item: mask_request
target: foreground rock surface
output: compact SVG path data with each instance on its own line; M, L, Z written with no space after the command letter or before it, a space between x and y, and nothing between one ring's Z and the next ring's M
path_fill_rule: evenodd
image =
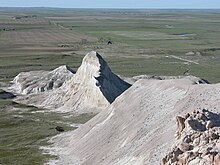
M144 165L142 164L153 165L160 164L163 157L175 140L174 134L176 130L175 121L175 116L183 115L188 112L192 112L196 110L208 109L214 113L220 113L220 84L213 85L205 84L197 84L198 79L186 78L181 79L161 80L139 80L114 101L110 106L78 129L55 137L51 139L53 146L48 150L53 154L58 155L59 160L51 161L50 164L60 164L65 165L69 164L76 165L83 164L98 165ZM185 128L180 119L180 124L179 129L181 133ZM183 144L181 150L188 150L191 146ZM212 123L206 123L207 127L212 127Z
M189 115L189 113L183 117L177 116L176 120L177 122L177 138L174 146L170 152L162 159L162 164L165 165L202 165L206 164L211 165L220 165L220 114L216 114L204 109L201 111L195 111Z
M17 101L27 104L33 105L44 108L53 109L64 112L71 111L78 113L94 112L98 112L102 109L107 107L123 92L131 86L121 79L111 71L107 64L101 56L96 52L92 51L84 57L81 65L71 79L64 84L61 87L49 92L45 92L37 94L19 98Z

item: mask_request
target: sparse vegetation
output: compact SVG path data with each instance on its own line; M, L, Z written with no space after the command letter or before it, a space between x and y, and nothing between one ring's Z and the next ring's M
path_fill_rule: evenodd
M96 114L85 114L78 116L72 116L69 114L61 114L53 112L44 112L32 106L27 106L22 104L16 103L10 100L0 100L0 137L0 163L2 164L13 165L17 164L21 165L30 164L37 165L41 165L51 157L47 154L43 154L39 149L40 146L48 145L47 141L49 137L51 137L59 133L55 128L58 126L63 127L67 131L76 129L76 127L69 126L70 124L77 123L84 123L93 117Z

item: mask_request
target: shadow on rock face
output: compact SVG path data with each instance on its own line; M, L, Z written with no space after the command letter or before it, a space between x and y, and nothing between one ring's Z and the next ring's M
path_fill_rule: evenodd
M15 95L9 92L4 91L0 91L0 99L12 99L16 97Z
M206 116L208 121L212 122L214 124L211 126L210 124L210 127L216 127L220 127L220 114L214 113L206 109L203 109L202 112L205 113ZM208 124L207 126L209 127Z

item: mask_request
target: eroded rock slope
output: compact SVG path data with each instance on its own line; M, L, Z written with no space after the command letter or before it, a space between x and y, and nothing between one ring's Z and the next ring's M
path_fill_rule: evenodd
M170 148L175 140L174 134L176 130L175 121L175 116L180 115L197 110L207 109L213 112L220 112L220 84L213 85L205 84L198 84L198 79L187 78L168 80L139 80L113 102L106 110L101 112L91 120L77 130L57 136L51 140L54 144L50 151L53 153L58 155L60 159L55 164L71 164L76 165L80 164L101 165L144 165L142 164L153 165L160 164L162 159Z

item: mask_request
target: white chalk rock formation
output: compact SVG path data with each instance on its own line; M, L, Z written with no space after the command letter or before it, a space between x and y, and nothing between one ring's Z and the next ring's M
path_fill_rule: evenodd
M52 153L58 155L59 159L55 162L51 161L51 164L59 164L65 165L69 164L78 165L84 165L88 164L93 165L141 165L145 164L150 165L159 165L165 154L170 148L175 140L174 134L176 130L175 121L175 116L184 114L198 109L208 109L214 112L220 112L220 84L213 85L207 84L197 84L197 79L182 78L184 79L156 80L146 80L144 79L136 81L132 86L116 99L106 110L102 111L92 119L76 130L59 135L51 139L53 146L48 150ZM182 125L180 130L185 129Z
M115 99L117 97L127 89L130 85L122 80L116 75L111 71L107 64L101 56L96 52L92 51L84 57L81 65L71 79L60 88L51 92L45 92L41 94L28 96L19 100L20 101L27 104L31 104L40 107L51 109L56 109L59 111L73 111L82 113L83 112L98 111L101 109L105 108L111 104Z
M216 114L204 109L201 111L195 111L189 114L189 113L184 117L176 116L177 126L177 138L174 146L170 152L162 159L162 165L202 165L206 164L213 165L220 165L220 114Z
M12 82L13 84L12 86L8 88L8 90L14 93L25 95L33 93L38 93L46 91L55 89L61 87L64 83L72 78L75 72L76 71L74 71L65 65L64 65L57 68L52 71L38 71L22 72L17 75Z

